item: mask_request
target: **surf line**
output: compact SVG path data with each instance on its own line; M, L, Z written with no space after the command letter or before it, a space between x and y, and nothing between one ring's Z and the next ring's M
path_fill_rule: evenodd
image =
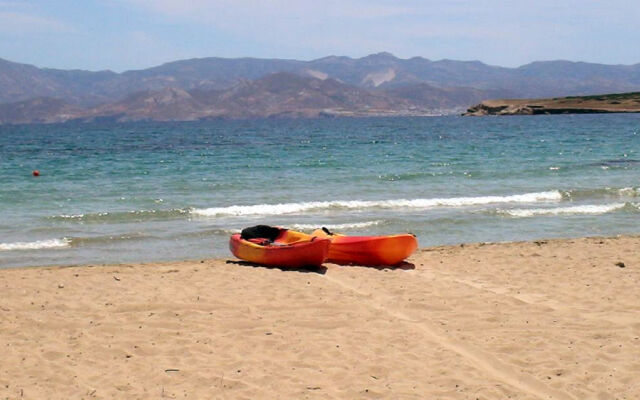
M468 207L492 204L554 202L562 201L562 194L556 190L551 191L501 196L458 197L444 198L394 199L382 200L349 200L317 201L297 203L264 204L248 205L235 205L223 207L201 208L190 209L191 214L210 217L225 216L272 215L293 214L306 212L333 209L353 210L368 209L426 209L444 207Z

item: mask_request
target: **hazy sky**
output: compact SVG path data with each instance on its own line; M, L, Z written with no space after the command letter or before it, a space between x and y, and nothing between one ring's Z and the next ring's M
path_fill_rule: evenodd
M533 61L558 59L616 64L640 63L640 0L538 0L534 1L460 0L439 1L333 0L228 0L0 0L0 58L32 64L41 67L119 71L144 68L179 59L208 56L312 59L330 55L358 57L386 50L401 58L420 56L431 59L479 60L492 65L517 66Z

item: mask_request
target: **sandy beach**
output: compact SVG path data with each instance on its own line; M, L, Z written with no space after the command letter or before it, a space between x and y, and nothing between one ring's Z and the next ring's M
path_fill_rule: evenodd
M402 268L383 269L329 265L318 271L290 271L252 266L225 259L130 265L0 269L0 399L158 399L162 398L229 399L369 399L640 399L640 235L496 244L471 244L420 249Z

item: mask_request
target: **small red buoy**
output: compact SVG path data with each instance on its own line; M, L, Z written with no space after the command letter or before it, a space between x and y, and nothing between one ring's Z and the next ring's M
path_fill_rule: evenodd
M36 177L40 176L40 174L39 170L34 170L32 173L33 176Z

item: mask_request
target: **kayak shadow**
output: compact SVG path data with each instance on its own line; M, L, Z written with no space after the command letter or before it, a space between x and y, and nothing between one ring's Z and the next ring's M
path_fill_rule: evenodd
M314 266L295 268L272 266L249 262L245 261L231 260L226 260L226 264L233 264L248 267L258 268L273 269L280 270L284 272L312 273L323 275L327 273L327 268L323 266L314 267Z
M355 267L370 268L380 270L412 270L416 269L415 264L408 262L402 262L395 265L379 265L375 266L371 265L351 264L337 264L343 267Z

